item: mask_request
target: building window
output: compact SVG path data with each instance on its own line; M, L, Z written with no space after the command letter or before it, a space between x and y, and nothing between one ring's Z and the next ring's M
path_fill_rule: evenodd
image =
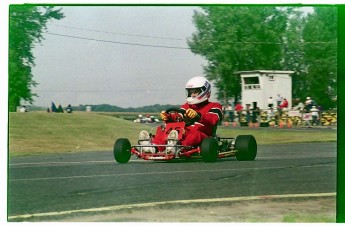
M255 76L256 77L244 77L243 79L244 85L244 89L248 90L249 89L260 89L259 77Z
M269 75L269 81L274 81L274 76L273 75Z

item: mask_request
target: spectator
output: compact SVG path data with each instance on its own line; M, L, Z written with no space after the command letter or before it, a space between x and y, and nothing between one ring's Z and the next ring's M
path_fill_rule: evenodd
M280 94L278 94L276 99L277 105L277 107L279 107L282 101L282 96L281 98Z
M318 110L314 104L310 110L312 117L312 123L310 124L314 125L318 125L319 123L319 108Z
M277 106L278 110L279 117L283 116L282 115L282 112L284 109L285 111L288 105L288 103L285 97L284 100L284 101Z
M231 120L231 115L230 117L231 113L233 114L232 110L233 112L233 110L230 104L227 104L226 107L223 108L223 114L225 118L225 116L229 117L229 121L233 122Z
M73 110L70 104L69 104L66 109L67 114L68 113L72 113Z
M278 123L280 119L281 115L279 114L282 113L278 110L281 108L277 108L277 112L275 109L274 112L275 125L277 128L278 124Z
M250 104L246 104L246 122L249 124L251 120L251 115Z
M237 102L236 106L235 104L235 109L233 109L237 112L238 122L242 121L241 120L241 118L243 107L240 102Z
M60 113L64 113L63 109L60 103L58 106L57 112Z
M312 99L309 97L307 97L305 103L305 108L307 113L309 113L312 107L312 103L313 103Z
M260 112L260 108L258 107L257 107L253 109L252 114L251 122L254 124L254 127L258 127L258 119L257 119Z
M52 102L51 112L58 112L58 110L54 102Z
M234 111L231 105L228 106L229 120L230 122L234 122Z
M287 99L285 98L284 98L282 103L281 103L279 107L284 110L286 110L287 109L289 104L288 103Z

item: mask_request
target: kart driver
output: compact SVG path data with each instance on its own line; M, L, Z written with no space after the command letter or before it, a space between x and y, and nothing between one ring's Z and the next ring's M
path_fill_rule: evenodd
M203 77L192 77L187 83L185 88L186 90L186 103L181 106L181 110L185 110L185 115L176 112L168 113L163 111L159 114L164 122L169 122L181 119L185 121L186 125L182 133L182 138L179 142L178 140L179 135L177 130L172 130L168 135L167 140L166 138L165 131L158 127L155 137L152 140L152 144L159 144L176 145L178 142L182 145L187 146L198 146L204 138L214 135L214 131L219 121L221 121L223 116L222 107L219 103L213 102L208 102L211 94L211 85L209 81ZM144 130L139 133L139 144L144 145L151 145L149 133ZM152 147L143 147L144 152L149 153L156 153L156 148ZM175 148L167 146L166 151L169 153L175 153ZM163 151L166 147L157 147L158 151Z

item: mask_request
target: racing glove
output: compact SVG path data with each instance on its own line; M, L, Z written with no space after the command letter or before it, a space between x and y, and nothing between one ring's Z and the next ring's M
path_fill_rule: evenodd
M197 121L200 119L201 115L201 114L194 110L190 108L188 110L187 108L185 115L187 119L193 119Z
M163 121L167 121L169 118L169 114L168 114L164 111L163 110L160 114L160 118L161 117Z

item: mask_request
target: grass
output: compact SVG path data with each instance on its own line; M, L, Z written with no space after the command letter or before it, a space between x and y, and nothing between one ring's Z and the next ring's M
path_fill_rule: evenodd
M124 119L118 115L110 115L91 112L75 112L71 114L61 114L41 112L30 112L26 113L9 113L9 156L15 156L39 154L84 151L112 150L113 145L115 140L122 137L128 138L132 144L136 143L138 134L140 130L145 129L154 133L156 129L146 124L135 123ZM336 141L337 135L336 131L323 130L312 132L273 128L261 128L245 129L219 126L218 133L221 137L235 137L242 134L251 134L256 137L258 144L288 143L299 142L315 142Z
M269 128L254 128L250 129L250 128L243 129L222 127L217 130L217 133L223 135L231 137L235 137L239 135L244 135L249 134L253 135L256 139L258 144L275 144L290 143L313 142L335 142L337 139L337 134L336 130L331 130L326 129L310 131L308 130L300 130L298 131L293 129Z
M9 156L62 152L69 152L95 150L111 150L115 140L121 137L129 138L133 143L137 138L138 132L142 129L151 129L146 125L137 123L114 117L92 113L77 112L70 114L65 113L63 114L36 112L31 112L27 113L9 113Z
M293 213L295 214L289 214L283 217L283 221L281 222L288 223L303 223L301 222L308 223L336 223L335 218L334 216L330 216L326 214L318 214L320 215L312 214L299 214Z

